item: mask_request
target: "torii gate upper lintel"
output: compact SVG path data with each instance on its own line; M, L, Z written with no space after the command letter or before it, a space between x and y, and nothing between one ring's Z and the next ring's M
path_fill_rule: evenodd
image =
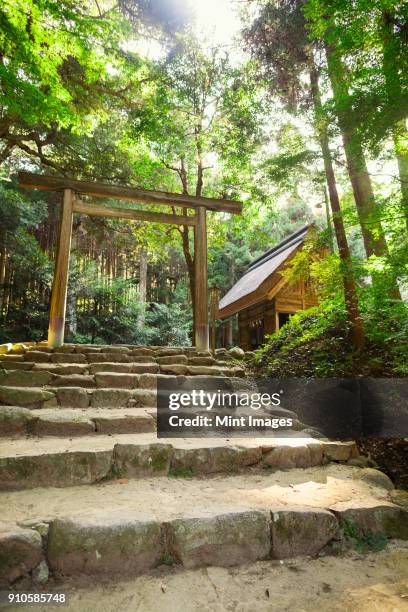
M195 295L196 308L194 337L197 350L209 350L207 250L207 237L206 216L207 210L237 214L242 213L242 203L230 200L206 198L199 196L138 189L95 182L78 181L72 179L25 172L20 172L19 177L19 186L23 188L58 191L63 191L63 198L49 317L48 344L52 348L62 346L64 342L65 317L73 214L78 213L106 217L112 217L180 225L188 225L194 227ZM80 194L89 196L172 206L195 209L196 215L179 215L112 207L84 202L80 198Z

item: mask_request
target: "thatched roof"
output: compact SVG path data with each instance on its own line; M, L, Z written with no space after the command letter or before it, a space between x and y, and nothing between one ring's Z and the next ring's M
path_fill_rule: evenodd
M219 306L219 316L228 316L237 312L242 308L241 304L243 299L249 297L259 289L264 282L276 272L289 257L293 253L302 246L309 229L311 225L306 225L289 236L277 245L266 252L261 256L251 262L246 272L233 286L220 301ZM223 311L228 308L228 312L224 315Z

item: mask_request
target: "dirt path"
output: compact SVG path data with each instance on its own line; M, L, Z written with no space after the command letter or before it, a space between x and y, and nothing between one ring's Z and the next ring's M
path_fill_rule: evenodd
M192 571L185 571L168 568L157 570L149 575L113 584L88 581L82 585L66 583L64 590L69 593L69 605L61 607L34 607L39 611L63 610L69 612L170 612L313 612L397 612L408 611L408 543L393 542L383 552L366 555L351 554L341 557L322 557L314 560L300 559L283 562L276 561L262 562L238 568L208 568ZM18 611L21 607L7 609ZM59 590L55 585L51 590Z

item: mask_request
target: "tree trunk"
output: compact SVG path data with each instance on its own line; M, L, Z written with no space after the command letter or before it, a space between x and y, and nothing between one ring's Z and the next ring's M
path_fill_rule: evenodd
M361 348L364 344L364 331L362 321L359 310L356 286L353 275L352 264L347 238L343 221L336 180L329 145L329 141L326 122L323 115L321 99L319 87L317 70L313 64L310 71L310 78L312 95L316 119L316 127L322 151L326 178L329 194L329 199L332 212L334 229L340 257L342 264L342 268L345 302L349 321L351 328L351 334L353 342L357 348Z
M377 216L375 197L360 138L349 117L350 109L348 104L343 108L344 100L348 100L349 96L346 71L338 52L333 46L326 44L326 53L329 76L333 92L336 111L342 136L347 163L347 167L352 187L367 257L374 255L378 257L389 257L388 249L381 221ZM389 279L389 298L401 300L401 296L395 275ZM373 284L376 284L376 275L372 274Z
M182 241L183 251L187 267L189 280L189 286L191 298L193 317L193 340L194 342L194 337L196 317L195 298L195 270L194 259L190 252L189 230L188 226L183 226L181 230Z
M370 177L368 171L364 154L360 139L349 120L349 109L343 110L342 105L349 96L346 78L346 72L338 52L331 46L326 43L326 53L329 76L333 92L336 111L342 136L347 163L348 170L361 227L367 257L374 255L382 257L388 255L388 251L384 233L380 221L376 219L376 205Z
M395 18L393 14L388 12L384 12L382 22L383 62L383 70L389 106L393 111L401 107L402 99L402 94L401 79L398 68L397 58L400 52L399 44L394 32L394 26ZM393 133L394 147L397 160L401 187L403 209L407 230L408 228L408 132L406 124L406 117L402 117L394 122Z
M401 188L403 211L406 223L406 227L408 231L408 144L408 131L406 127L406 120L404 119L398 122L395 126L393 132L394 145L398 166Z
M71 336L77 334L77 310L76 287L73 287L71 283L68 281L67 292L66 315L66 322L67 330ZM73 258L78 246L77 224L75 224L72 229L71 248L71 258ZM78 264L76 261L76 265L70 267L74 274L78 274Z
M140 251L139 270L139 300L141 308L138 320L138 324L140 328L143 328L145 323L146 295L147 297L147 251L143 246Z
M227 331L226 332L226 342L227 348L231 348L233 345L233 322L232 318L227 319L226 327Z
M194 258L190 251L189 228L188 226L184 226L179 230L182 237L182 244L184 257L186 262L189 280L189 286L191 298L193 319L192 341L195 341L196 318L195 295L195 269ZM181 156L181 164L179 174L181 181L184 194L188 194L188 176L184 158Z

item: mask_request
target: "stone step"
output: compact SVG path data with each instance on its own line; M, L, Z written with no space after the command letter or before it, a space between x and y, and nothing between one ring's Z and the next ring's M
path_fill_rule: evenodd
M3 351L0 351L0 362L7 366L12 362L20 364L24 363L79 364L109 362L118 363L157 363L171 365L176 365L209 366L219 364L225 367L231 362L236 364L244 359L244 353L239 349L217 351L214 355L209 351L198 351L193 347L146 347L127 345L75 345L67 344L61 347L52 349L41 343L30 346L21 345L7 345L9 349L3 347ZM19 365L15 369L25 369L24 366Z
M150 362L136 363L132 361L120 363L103 361L88 363L57 363L11 362L2 367L4 362L0 362L0 386L16 386L25 387L42 386L55 383L55 376L69 376L74 381L77 376L78 384L72 386L96 386L95 379L89 378L101 373L124 374L156 374L160 373L170 375L196 376L198 375L232 377L245 377L245 369L239 366L228 365L220 362L215 365L197 365L186 357L186 363L162 363ZM24 367L16 368L17 364Z
M28 435L41 437L46 436L57 436L64 437L81 436L93 434L107 434L140 433L154 432L156 428L156 410L145 408L101 409L90 408L84 409L50 409L30 410L20 407L0 407L0 437L20 437Z
M200 373L203 369L212 369L206 366L199 366L193 375L184 376L181 381L174 372L156 374L143 371L138 374L131 372L97 372L93 374L77 373L49 373L42 368L29 370L0 370L0 405L19 406L33 409L59 407L74 408L83 408L90 406L97 408L130 406L137 407L155 407L157 402L156 396L158 381L162 389L168 384L173 389L182 382L184 389L208 388L208 376ZM241 368L230 369L231 376L220 375L220 368L214 368L211 384L216 386L219 379L220 388L229 387L234 393L243 390L251 392L251 387L247 380L236 375ZM189 370L197 366L180 366ZM179 366L161 366L171 369Z
M211 566L231 567L258 561L322 555L346 549L351 525L355 536L385 538L408 539L408 510L391 502L389 478L379 472L347 466L329 465L264 475L245 473L208 479L174 478L143 478L137 481L123 479L116 482L57 490L49 488L0 494L3 523L0 530L1 586L8 586L22 577L37 580L40 575L44 584L51 578L57 578L59 587L66 580L90 576L111 579L145 573L161 565L173 565L180 570Z
M49 349L36 350L32 350L16 354L0 354L0 361L5 363L13 361L16 363L26 362L37 363L83 363L87 362L91 363L103 361L124 362L132 361L142 363L147 361L151 362L174 363L187 363L188 360L195 360L195 363L208 365L220 361L229 361L231 358L226 355L212 356L211 352L203 352L179 350L172 352L172 349L164 349L160 351L142 350L133 350L125 352L119 351L114 351L112 347L107 347L102 350L81 349L70 352L66 350L56 349L53 351Z
M92 408L157 407L157 395L156 388L147 387L143 386L135 389L123 388L94 388L67 386L40 388L36 387L0 387L0 406L18 406L30 409L67 408ZM150 379L145 383L150 385L154 381Z
M267 440L263 438L237 439L233 441L221 439L157 439L156 434L136 434L83 436L70 439L52 438L36 438L10 439L2 443L0 451L0 489L20 489L47 486L64 487L98 482L116 477L129 478L141 478L149 476L163 476L187 473L196 476L217 473L231 473L244 469L289 469L324 464L330 461L346 461L358 455L354 442L330 442L300 438Z

